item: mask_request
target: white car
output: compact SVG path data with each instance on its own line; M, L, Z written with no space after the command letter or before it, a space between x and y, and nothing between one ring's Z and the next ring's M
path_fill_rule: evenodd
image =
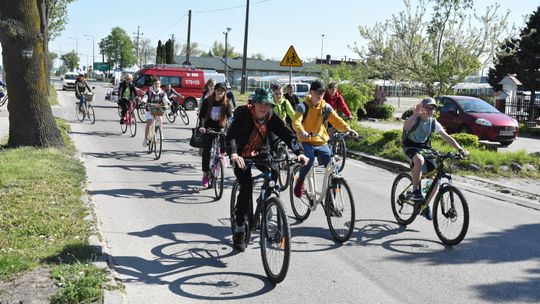
M61 78L63 81L63 85L62 89L64 90L69 89L75 89L75 80L77 79L78 75L78 73L68 72Z

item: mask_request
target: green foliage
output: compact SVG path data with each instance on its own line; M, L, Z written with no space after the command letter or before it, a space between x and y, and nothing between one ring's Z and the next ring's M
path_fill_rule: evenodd
M462 146L464 147L471 148L469 147L478 148L479 146L479 139L477 135L472 134L460 133L450 135Z
M408 109L404 111L401 116L401 119L406 120L413 115L413 109Z
M224 57L225 52L225 48L224 44L219 41L214 41L214 42L211 49L213 56L220 57ZM227 57L232 58L238 56L238 54L234 51L234 47L230 45L230 42L227 46Z
M354 114L359 112L364 114L366 111L365 106L368 101L372 99L373 93L373 85L367 83L363 83L358 85L344 83L339 85L339 89L350 110Z
M107 275L105 271L91 264L76 263L74 264L65 264L54 267L51 276L58 281L57 285L61 288L59 290L51 299L51 304L57 304L84 303L101 303L103 295L102 287L107 281Z
M48 18L48 35L49 41L53 40L59 36L60 36L69 20L68 18L67 9L68 4L72 3L75 0L45 0L46 7Z
M68 69L69 71L73 71L79 64L79 60L80 60L75 51L73 49L73 51L63 54L60 58L63 63Z
M382 119L389 119L393 118L393 117L395 110L394 106L393 106L389 104L381 104L377 109L377 110L372 117Z
M99 46L102 54L106 56L107 60L111 65L111 67L117 66L123 68L128 67L136 63L136 57L133 51L133 44L129 36L125 30L119 27L114 27L109 35L101 40L99 43Z

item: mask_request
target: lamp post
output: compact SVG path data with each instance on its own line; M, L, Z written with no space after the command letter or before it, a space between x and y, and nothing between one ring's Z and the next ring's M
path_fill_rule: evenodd
M325 35L323 33L321 36L321 56L320 54L321 58L320 56L321 60L321 66L323 63L323 53L324 39Z
M225 36L225 43L224 62L225 66L224 68L226 80L227 82L229 77L228 72L228 32L231 31L231 28L227 27L225 32L223 32Z
M95 61L95 48L94 37L93 35L85 34L84 35L84 36L89 37L93 38L92 39L92 60L93 58L92 63L96 62ZM93 68L93 65L92 66Z

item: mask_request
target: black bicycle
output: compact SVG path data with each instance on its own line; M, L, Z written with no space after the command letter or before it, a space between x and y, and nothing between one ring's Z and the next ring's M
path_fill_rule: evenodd
M218 130L207 129L206 133L215 135L212 145L210 155L210 160L209 183L209 187L213 188L215 193L216 200L218 200L222 197L224 185L224 163L223 165L224 157L224 151L221 150L221 145L222 139L226 134L225 132Z
M176 120L177 115L181 118L185 125L189 125L189 117L184 107L177 102L176 100L172 100L171 108L169 112L166 115L167 120L171 123L174 123Z
M347 133L341 133L336 131L338 130L333 130L332 134L328 143L334 156L336 167L337 165L337 173L342 172L345 166L347 155L347 150L345 140L344 138L347 136Z
M434 196L433 211L433 224L437 235L443 243L450 246L459 244L463 239L467 233L469 222L469 214L468 203L461 191L452 185L452 176L446 171L444 163L448 159L462 159L463 157L459 154L450 152L443 155L437 151L433 151L423 156L428 159L436 159L436 169L429 172L422 177L427 180L424 184L424 189L426 193L424 201L415 202L410 199L412 192L412 178L410 173L406 172L400 173L395 179L392 186L391 195L391 205L394 216L398 222L403 225L407 225L413 222L415 218L425 210Z
M260 230L260 246L263 265L266 274L270 281L275 284L281 282L285 279L289 266L291 247L291 235L286 212L280 197L280 187L276 182L277 177L272 176L272 171L269 167L287 160L270 160L262 165L253 160L245 159L246 166L256 166L265 168L263 173L252 178L254 182L260 179L263 180L259 197L256 200L257 205L253 216L253 203L249 204L248 216L244 218L245 237L246 247L249 243L252 231L256 229ZM236 229L236 208L237 194L239 190L239 184L237 180L233 183L230 206L231 228L233 235Z

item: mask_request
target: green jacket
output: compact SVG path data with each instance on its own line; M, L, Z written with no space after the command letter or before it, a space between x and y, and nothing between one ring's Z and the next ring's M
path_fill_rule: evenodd
M285 120L286 116L289 116L290 120L294 119L295 112L293 108L288 100L284 98L280 99L282 100L277 101L275 106L274 107L274 112L280 119Z

